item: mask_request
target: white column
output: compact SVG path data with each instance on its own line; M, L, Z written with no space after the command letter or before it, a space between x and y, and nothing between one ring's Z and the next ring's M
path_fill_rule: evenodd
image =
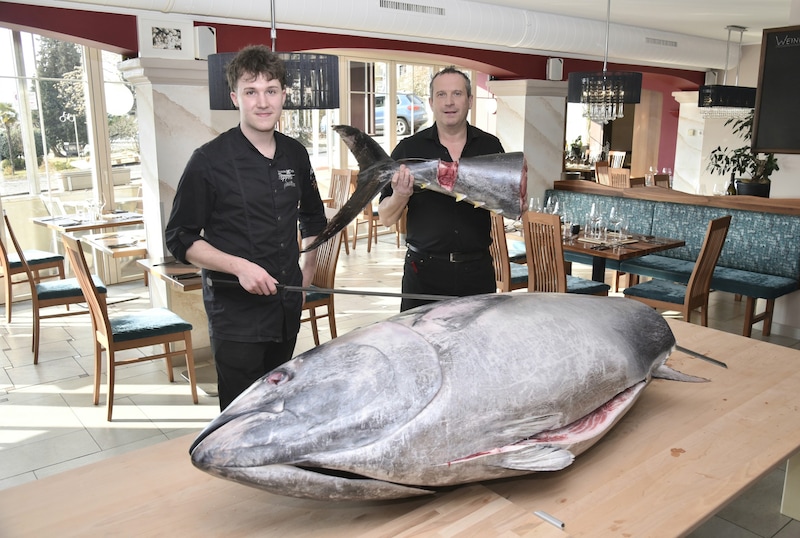
M556 180L560 179L563 168L565 136L567 81L515 80L513 81L490 81L487 86L497 99L497 117L496 132L506 151L523 151L526 157L528 166L528 189L527 196L542 196L547 188L551 188Z

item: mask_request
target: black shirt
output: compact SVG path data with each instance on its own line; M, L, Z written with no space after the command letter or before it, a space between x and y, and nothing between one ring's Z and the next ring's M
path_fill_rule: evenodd
M408 199L407 242L417 248L429 253L475 252L487 250L491 242L491 222L489 212L464 202L458 202L452 197L439 193L415 188L414 194ZM392 152L392 159L415 158L438 159L449 162L453 161L446 147L440 143L436 123L433 126L401 141ZM461 155L462 158L492 154L505 152L498 138L471 125L467 125L467 141ZM391 195L393 191L390 184L381 193L381 200Z
M281 283L302 286L302 273L299 266L298 226L303 237L318 235L326 225L324 210L307 151L299 142L275 131L276 152L273 159L266 158L254 147L237 126L197 149L191 157L180 180L165 233L167 247L178 260L185 262L186 249L197 240L204 240L223 252L249 260L261 266ZM260 296L249 293L238 287L210 287L205 276L215 273L204 270L203 297L209 321L209 331L212 338L245 342L281 341L295 336L299 330L302 298L301 293L281 292L272 296Z

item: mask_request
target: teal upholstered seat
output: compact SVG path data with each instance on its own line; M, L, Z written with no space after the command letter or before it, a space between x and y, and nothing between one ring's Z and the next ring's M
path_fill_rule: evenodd
M26 250L22 252L28 264L33 268L38 265L45 264L49 264L55 262L63 262L65 256L55 253L38 250ZM9 267L14 268L20 268L22 265L19 255L13 252L9 252L8 259Z
M114 317L109 319L114 342L120 342L151 337L192 330L192 325L170 310L162 308L156 308Z
M83 292L77 278L69 278L52 281L39 282L35 287L37 296L41 300L63 299L73 297L79 297L83 302ZM102 281L96 276L92 277L99 292L104 294L107 293L107 289Z

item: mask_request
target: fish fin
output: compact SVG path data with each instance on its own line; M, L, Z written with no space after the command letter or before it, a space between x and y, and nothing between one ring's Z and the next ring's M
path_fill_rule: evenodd
M709 382L709 379L688 374L679 371L662 364L655 369L652 374L654 378L665 379L675 381L700 383L698 382Z
M485 207L485 202L472 202L472 203L475 208L482 208L484 205Z
M377 162L390 160L389 156L380 144L372 137L358 129L347 125L337 125L332 127L340 136L356 159L361 171L364 171Z
M455 197L456 201L460 202L466 198L466 194L459 193L455 193Z
M554 471L563 469L570 465L574 460L575 456L569 451L565 449L546 445L536 445L516 451L504 453L500 461L501 466L511 469L536 472L541 471Z

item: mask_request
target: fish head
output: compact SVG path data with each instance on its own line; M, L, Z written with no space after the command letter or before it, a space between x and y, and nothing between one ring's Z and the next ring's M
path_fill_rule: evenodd
M398 360L390 357L379 347L358 341L358 331L354 331L298 356L262 377L244 392L201 432L190 449L192 462L197 467L214 475L284 495L329 499L406 497L430 492L361 477L334 476L331 469L320 469L315 461L318 455L336 453L342 461L352 461L369 452L369 446L386 438L403 427L426 406L440 388L441 374L434 360L436 354L421 341L403 342L403 328L369 336L392 341L394 347L405 347L417 360Z

